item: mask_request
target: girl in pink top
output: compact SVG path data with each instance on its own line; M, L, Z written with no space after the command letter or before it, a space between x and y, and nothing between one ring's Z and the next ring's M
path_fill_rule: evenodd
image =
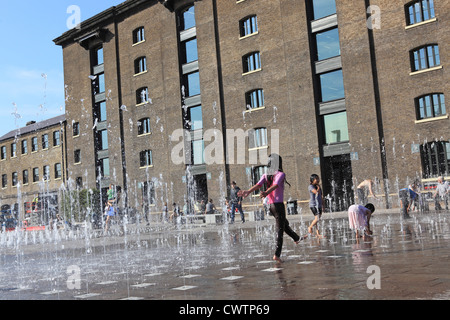
M300 240L300 237L292 230L286 217L286 214L284 202L284 185L286 181L286 176L282 168L282 158L276 154L272 154L269 156L268 169L268 173L264 175L258 183L250 189L246 191L240 191L240 196L244 198L248 197L248 195L261 188L266 184L268 188L266 191L260 191L260 198L267 198L270 205L270 211L276 220L277 240L277 244L275 253L273 260L281 263L281 257L280 259L283 243L283 235L285 231L297 244Z

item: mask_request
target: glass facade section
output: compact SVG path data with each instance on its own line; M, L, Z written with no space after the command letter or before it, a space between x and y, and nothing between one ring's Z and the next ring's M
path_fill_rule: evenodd
M323 74L320 75L321 98L321 102L333 101L334 100L342 99L345 97L343 73L342 70L335 71Z
M341 52L340 48L339 35L338 28L337 28L326 31L317 33L316 35L317 53L317 60L319 61L338 56L340 56Z
M342 142L349 141L348 127L347 116L347 112L339 112L341 113L330 114L324 116L325 138L325 143L327 144L338 143Z

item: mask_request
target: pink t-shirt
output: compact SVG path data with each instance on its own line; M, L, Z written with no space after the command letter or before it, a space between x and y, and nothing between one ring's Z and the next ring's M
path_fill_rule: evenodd
M283 203L284 191L285 173L283 172L278 171L274 174L273 179L273 184L271 185L278 185L278 188L276 189L267 196L269 205L270 204L277 203ZM256 184L263 187L264 183L268 183L267 176L267 174L264 174L260 181ZM268 186L269 189L272 186Z

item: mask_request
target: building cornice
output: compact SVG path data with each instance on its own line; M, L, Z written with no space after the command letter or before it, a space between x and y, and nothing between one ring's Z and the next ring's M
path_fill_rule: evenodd
M159 2L157 0L128 0L118 5L112 7L82 22L79 27L70 30L64 33L52 41L57 45L63 46L69 43L73 43L78 41L91 34L99 31L106 25L112 21L116 18L140 6L145 5L153 5Z

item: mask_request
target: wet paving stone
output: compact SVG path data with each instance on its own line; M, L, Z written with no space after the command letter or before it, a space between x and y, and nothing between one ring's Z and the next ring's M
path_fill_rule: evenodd
M450 260L450 212L413 213L413 219L402 221L397 214L379 213L372 218L374 236L358 240L349 228L345 215L325 215L319 226L325 240L308 237L297 246L286 235L282 254L283 264L271 260L275 249L274 219L242 224L209 226L169 226L161 224L148 227L144 233L132 225L128 226L129 234L86 239L59 234L52 239L52 234L28 236L28 239L50 239L43 243L26 243L21 237L15 242L2 236L5 242L0 244L0 300L11 300L220 300L336 300L447 299L450 295L450 275L448 271ZM300 234L306 234L309 216L289 216L291 226ZM369 287L378 281L379 289Z

